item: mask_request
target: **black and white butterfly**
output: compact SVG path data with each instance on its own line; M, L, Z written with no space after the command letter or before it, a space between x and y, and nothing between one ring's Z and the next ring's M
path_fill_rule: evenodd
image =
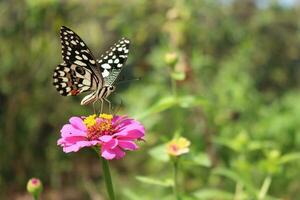
M61 95L68 96L75 96L83 92L92 91L92 92L83 98L80 105L85 105L96 102L99 99L102 103L104 99L109 102L107 98L115 89L114 84L120 73L124 64L126 61L128 56L130 41L124 37L116 43L97 60L95 58L87 46L79 36L75 32L64 26L62 26L60 30L60 34L62 49L62 57L64 62L58 65L54 71L53 78L53 84Z

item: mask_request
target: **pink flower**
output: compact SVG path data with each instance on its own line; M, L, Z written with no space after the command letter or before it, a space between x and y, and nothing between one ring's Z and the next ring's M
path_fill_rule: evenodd
M100 116L93 115L86 117L71 117L69 120L70 123L63 126L61 130L61 137L56 143L63 148L64 153L75 152L84 147L92 147L97 146L101 147L101 156L108 160L113 159L119 159L125 156L125 150L129 150L132 151L137 149L138 147L135 143L136 140L143 140L145 130L142 124L135 120L129 118L125 116L114 116L106 114L100 114Z

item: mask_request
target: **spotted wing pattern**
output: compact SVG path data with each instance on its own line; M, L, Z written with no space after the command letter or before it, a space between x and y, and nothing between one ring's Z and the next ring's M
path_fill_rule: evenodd
M71 95L76 95L85 91L94 90L98 87L103 87L103 79L100 71L99 66L96 62L91 52L87 46L79 36L69 28L62 26L60 31L60 35L62 48L62 57L64 61L62 64L58 65L54 72L53 77L53 83L59 93L66 96Z
M88 68L95 72L97 71L97 65L93 55L87 46L83 41L78 35L68 28L64 26L62 26L60 31L60 35L62 48L62 56L63 60L67 63L76 64L83 67Z
M101 72L104 79L104 84L107 85L113 85L118 76L121 71L123 66L127 59L129 50L130 42L127 38L123 38L113 45L110 49L100 56L100 59L96 61L99 63Z
M78 65L74 64L72 64L62 63L57 66L54 72L53 77L53 83L59 93L64 96L70 96L70 95L74 96L80 93L91 90L95 90L96 88L97 83L95 77L90 69L84 68Z
M62 48L62 57L64 62L58 65L54 71L53 78L53 84L61 95L68 96L74 96L86 91L93 91L106 86L110 86L114 83L122 69L123 66L127 59L130 41L127 39L123 38L113 45L105 54L101 55L100 59L96 61L88 47L78 35L69 28L62 26L60 31L60 35Z

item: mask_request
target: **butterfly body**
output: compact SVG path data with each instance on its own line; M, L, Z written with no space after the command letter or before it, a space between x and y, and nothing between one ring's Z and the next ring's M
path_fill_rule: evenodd
M81 38L73 31L66 27L62 26L60 31L60 35L62 48L62 53L63 63L59 64L54 71L53 78L53 83L59 93L64 96L75 96L81 93L89 91L93 92L83 98L80 105L86 105L94 102L98 100L102 101L105 100L107 101L107 97L115 90L114 84L120 73L127 59L130 41L127 39L123 38L116 43L97 60L95 58Z

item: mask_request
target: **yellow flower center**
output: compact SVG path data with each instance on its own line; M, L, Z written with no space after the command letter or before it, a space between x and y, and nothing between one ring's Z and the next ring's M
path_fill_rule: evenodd
M84 123L86 124L87 128L87 138L90 140L97 140L100 136L105 135L110 135L114 133L114 130L112 124L112 120L113 116L108 114L99 114L101 115L97 118L95 114L93 115L91 115L84 119Z
M85 118L83 122L84 122L84 123L88 128L95 125L96 123L96 114L92 114L94 115L91 115Z
M100 114L99 117L103 119L107 119L110 120L114 117L112 115L103 113L104 114Z

